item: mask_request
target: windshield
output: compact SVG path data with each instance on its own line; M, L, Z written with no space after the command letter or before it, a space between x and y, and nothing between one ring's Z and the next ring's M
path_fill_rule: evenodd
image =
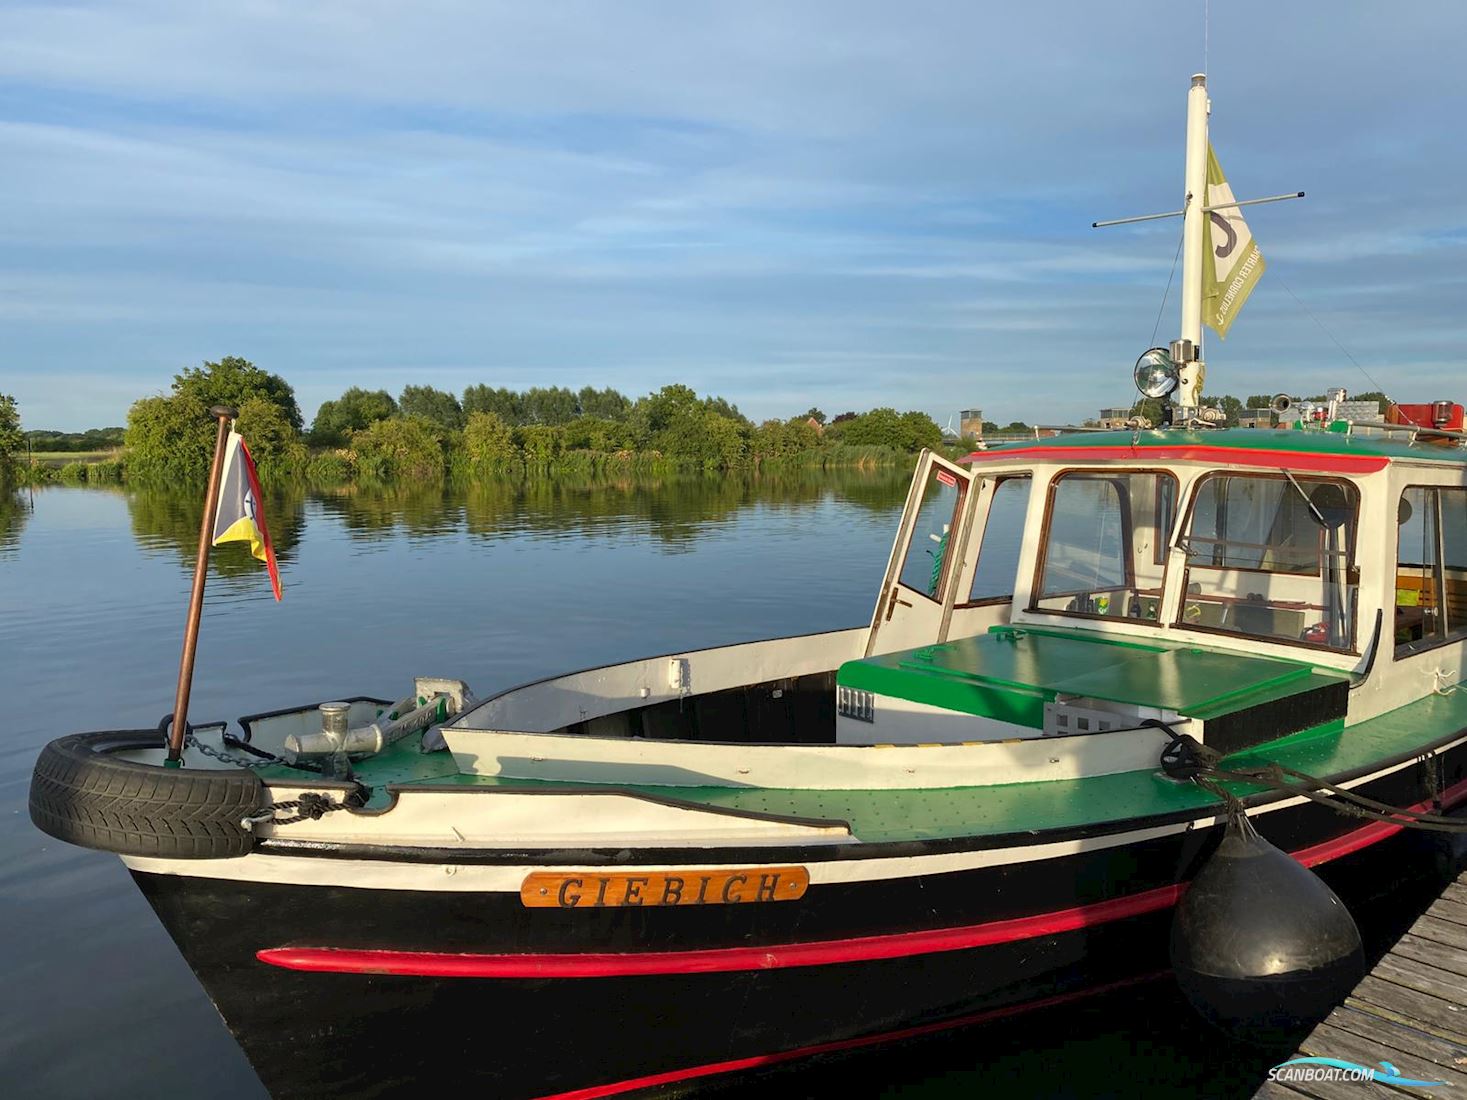
M1353 559L1358 501L1355 489L1345 481L1280 474L1209 475L1199 482L1183 542L1187 564L1179 626L1343 649L1353 645L1357 577Z
M1127 472L1075 472L1058 475L1051 484L1039 575L1031 610L1095 617L1124 617L1153 621L1158 620L1164 581L1167 544L1174 518L1177 482L1170 474L1147 471Z

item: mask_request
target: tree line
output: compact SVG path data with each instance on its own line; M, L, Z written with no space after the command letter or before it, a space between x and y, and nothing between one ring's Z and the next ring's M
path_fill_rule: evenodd
M143 482L201 480L208 471L215 434L209 408L223 404L238 410L238 425L265 480L331 483L432 479L482 473L536 473L663 472L676 469L731 470L778 464L822 466L882 464L942 442L942 429L925 413L882 408L828 418L816 407L798 416L755 423L723 397L701 396L686 385L672 384L635 399L610 388L531 387L523 392L474 384L459 395L427 385L407 385L398 395L354 386L321 406L307 427L292 387L284 378L232 355L176 374L169 393L141 398L129 410L121 463L99 464L98 477ZM76 464L60 471L68 480L87 479L91 468ZM0 420L0 455L4 454L3 424Z

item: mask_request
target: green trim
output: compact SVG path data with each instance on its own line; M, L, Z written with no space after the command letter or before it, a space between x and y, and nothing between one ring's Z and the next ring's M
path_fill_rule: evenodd
M1122 431L1061 435L994 445L981 454L984 458L999 457L1011 449L1035 450L1101 447L1124 447L1137 449L1200 446L1246 450L1263 450L1310 454L1328 454L1401 459L1450 464L1467 464L1467 451L1439 444L1409 443L1385 438L1343 434L1336 431L1245 428L1230 428L1203 432L1175 430Z

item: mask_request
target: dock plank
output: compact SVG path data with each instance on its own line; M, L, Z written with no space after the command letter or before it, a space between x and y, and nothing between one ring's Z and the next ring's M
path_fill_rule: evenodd
M1467 1043L1467 1011L1447 1000L1406 988L1373 975L1367 975L1347 1001L1348 1005L1361 1007L1383 1018L1412 1025L1452 1042Z
M1438 898L1375 964L1346 999L1302 1040L1296 1057L1334 1058L1379 1070L1383 1061L1395 1066L1399 1076L1444 1085L1369 1084L1372 1096L1437 1098L1449 1090L1467 1090L1467 873L1443 887ZM1254 1098L1289 1100L1290 1095L1326 1100L1362 1095L1359 1081L1264 1081Z
M1347 1006L1335 1010L1324 1022L1329 1026L1360 1035L1364 1039L1412 1056L1425 1059L1442 1071L1442 1078L1467 1087L1467 1075L1463 1068L1467 1061L1467 1044L1446 1040L1406 1024L1390 1020L1353 1006Z
M1446 1069L1430 1063L1409 1051L1395 1049L1324 1022L1320 1025L1301 1043L1301 1050L1310 1056L1338 1058L1378 1070L1383 1059L1397 1066L1404 1077L1422 1080L1443 1080L1454 1086L1467 1087L1467 1075L1452 1073L1449 1081ZM1427 1098L1441 1095L1429 1086L1391 1084L1390 1087L1409 1095Z
M1447 973L1467 978L1467 950L1444 945L1408 932L1401 937L1392 950L1392 955L1412 960Z
M1441 919L1429 911L1416 922L1411 930L1412 934L1431 941L1453 947L1467 950L1467 926Z

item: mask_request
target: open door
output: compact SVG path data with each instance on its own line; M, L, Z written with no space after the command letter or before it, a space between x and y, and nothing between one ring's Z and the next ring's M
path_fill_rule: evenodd
M943 640L951 611L973 505L972 473L926 450L919 460L868 634L865 655L911 648Z

